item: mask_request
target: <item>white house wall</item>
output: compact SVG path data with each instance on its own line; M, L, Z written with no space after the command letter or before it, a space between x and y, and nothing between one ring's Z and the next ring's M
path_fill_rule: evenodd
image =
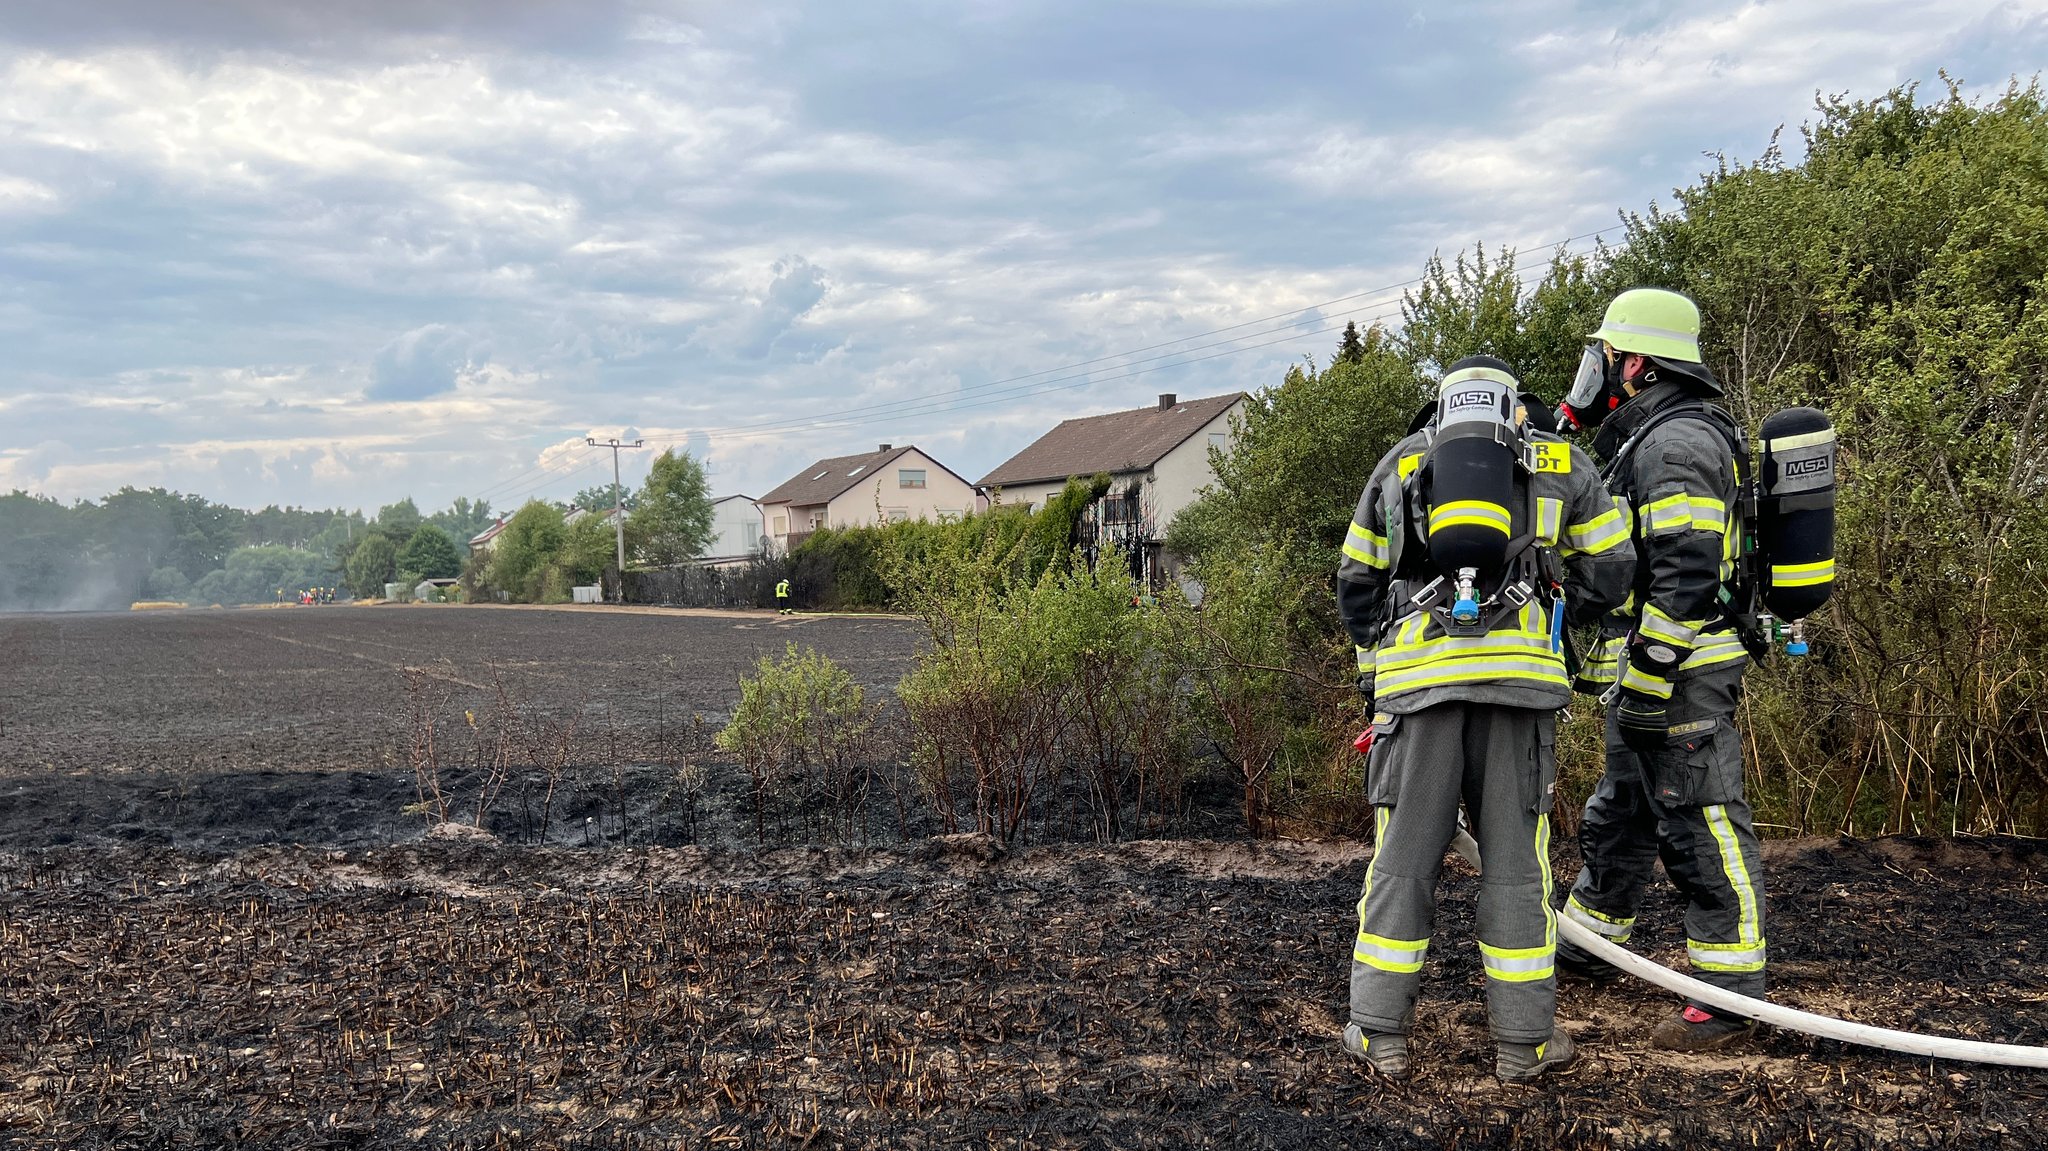
M753 501L741 498L727 498L714 504L714 537L707 546L704 556L714 558L741 556L758 550L760 540L765 533L766 526L762 511ZM747 526L751 524L754 530L750 541Z
M1215 479L1207 456L1212 434L1220 434L1226 452L1231 442L1231 418L1244 410L1244 402L1240 401L1206 424L1202 429L1179 444L1152 468L1153 481L1146 486L1146 508L1154 522L1153 539L1163 538L1174 517L1194 500Z

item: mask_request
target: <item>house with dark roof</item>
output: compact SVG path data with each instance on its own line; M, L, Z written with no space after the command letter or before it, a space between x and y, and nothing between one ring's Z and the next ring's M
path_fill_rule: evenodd
M1090 510L1088 524L1129 544L1137 540L1156 546L1174 517L1214 480L1207 451L1213 446L1227 449L1231 441L1231 417L1244 409L1246 392L1183 401L1173 394L1162 394L1153 406L1066 420L984 476L976 485L992 502L1036 508L1062 489L1069 478L1107 473L1113 482L1109 494Z
M769 548L784 554L815 530L919 519L938 521L963 517L977 508L977 496L972 484L914 446L879 445L878 451L819 460L759 499Z

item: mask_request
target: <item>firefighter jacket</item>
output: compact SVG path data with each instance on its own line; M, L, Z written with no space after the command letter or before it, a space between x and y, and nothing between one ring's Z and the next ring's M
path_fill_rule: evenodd
M1632 532L1640 562L1630 598L1602 624L1599 639L1586 661L1580 688L1599 693L1620 678L1620 687L1659 699L1670 699L1673 681L1689 679L1711 669L1741 668L1749 658L1727 605L1740 551L1737 464L1730 440L1702 415L1661 419L1640 437L1635 433L1672 405L1702 402L1675 383L1663 381L1629 400L1604 421L1594 447L1606 463L1608 489L1632 511Z
M1336 581L1339 611L1356 647L1361 676L1371 676L1377 710L1406 715L1449 699L1530 708L1562 708L1570 699L1564 654L1554 641L1552 612L1559 607L1550 588L1540 588L1519 610L1502 614L1483 636L1449 636L1436 614L1418 608L1411 598L1436 577L1419 527L1428 521L1428 509L1415 506L1418 495L1406 480L1420 464L1429 441L1427 431L1407 436L1379 462L1356 508ZM1510 536L1519 538L1533 529L1536 547L1550 550L1561 563L1564 608L1569 622L1591 624L1624 603L1636 566L1626 513L1608 493L1588 455L1558 437L1531 430L1540 470L1517 478ZM1389 516L1389 493L1406 505Z

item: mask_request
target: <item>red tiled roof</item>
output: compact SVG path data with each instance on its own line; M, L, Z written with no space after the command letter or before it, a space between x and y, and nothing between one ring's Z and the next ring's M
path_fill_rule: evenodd
M1245 397L1244 391L1225 395L1181 401L1165 409L1156 406L1066 420L986 475L976 486L982 488L1062 480L1104 472L1112 474L1149 469L1187 439Z

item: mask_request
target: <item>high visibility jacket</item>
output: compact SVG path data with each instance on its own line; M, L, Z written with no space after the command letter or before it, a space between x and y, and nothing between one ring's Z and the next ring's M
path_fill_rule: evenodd
M1594 446L1609 463L1609 490L1633 510L1631 530L1641 560L1631 594L1619 610L1602 623L1600 639L1586 661L1583 687L1603 691L1619 675L1622 688L1668 700L1674 683L1709 670L1744 666L1749 658L1725 606L1724 590L1734 578L1741 543L1737 509L1738 480L1733 450L1725 437L1703 418L1681 417L1661 421L1631 447L1629 441L1654 415L1675 404L1696 401L1677 384L1666 382L1652 386L1617 409L1603 424ZM1630 647L1630 635L1639 635L1642 642ZM1648 659L1646 651L1670 658Z
M790 591L790 583L786 580L782 580L776 586L775 594L779 598L787 598Z
M1424 432L1406 437L1378 463L1353 516L1338 573L1338 608L1357 650L1359 671L1373 677L1377 710L1403 715L1450 699L1534 708L1562 708L1571 696L1562 652L1553 648L1550 588L1537 589L1539 594L1481 636L1450 637L1435 616L1416 607L1409 597L1440 574L1430 569L1425 535L1428 509L1416 507L1412 485L1393 488L1388 477L1407 478L1420 464L1428 442ZM1589 456L1555 436L1533 431L1529 437L1543 446L1544 469L1517 479L1510 536L1518 537L1534 528L1537 545L1553 548L1563 564L1567 621L1591 624L1623 602L1635 572L1635 556L1625 512L1607 492ZM1402 492L1406 507L1390 518L1383 502L1389 489ZM1407 535L1399 549L1388 535L1390 522Z

